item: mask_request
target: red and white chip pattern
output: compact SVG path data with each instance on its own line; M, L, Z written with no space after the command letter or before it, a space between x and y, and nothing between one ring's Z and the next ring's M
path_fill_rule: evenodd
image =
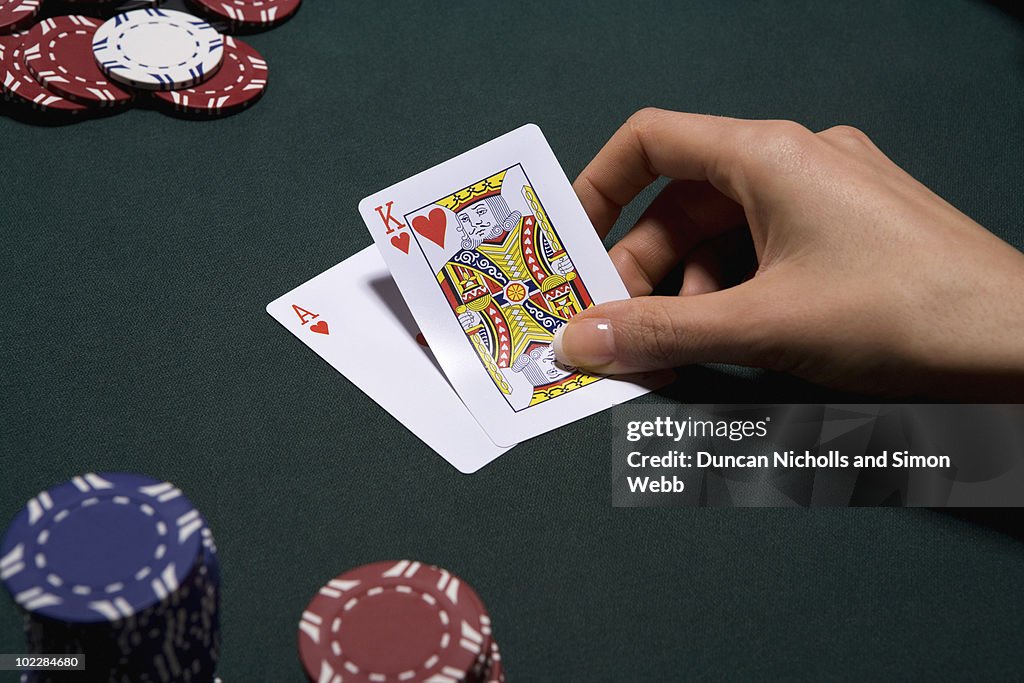
M20 41L15 44L8 43L4 50L0 67L2 74L2 89L10 98L28 103L38 110L76 114L88 108L49 91L30 74L24 64L22 44Z
M478 597L465 583L445 570L413 561L381 562L353 569L328 582L306 607L299 625L299 651L307 676L318 683L386 683L423 680L439 683L459 683L481 681L492 667L493 640L490 636L490 621ZM387 632L386 638L398 638L401 642L369 642L362 630ZM405 660L399 664L393 659L396 652L406 654Z
M0 63L6 58L6 52L21 44L28 32L26 31L18 31L7 35L0 35Z
M204 83L187 89L154 92L156 98L173 105L176 110L191 113L225 114L247 107L260 97L266 89L269 74L267 63L255 49L246 43L230 36L224 36L224 57L220 70Z
M192 0L210 13L237 24L253 26L270 26L278 24L287 19L296 12L301 4L301 0Z
M0 90L6 99L21 100L41 111L76 113L90 108L128 104L136 98L133 91L109 80L96 62L92 47L93 36L102 23L91 17L73 15L52 17L39 22L26 31L13 32L15 28L32 24L40 10L42 0L0 0ZM176 111L211 116L230 114L244 109L259 99L266 90L269 70L266 60L251 46L240 40L224 35L225 57L223 67L201 84L187 89L157 92L154 96L173 106ZM295 13L302 0L191 0L217 15L238 24L267 27L280 23ZM95 5L118 2L122 0L65 0L70 4Z
M506 677L504 671L504 667L499 649L496 641L492 641L490 660L490 668L487 674L486 683L506 683Z
M92 39L101 22L93 18L77 15L69 15L46 19L32 27L23 41L24 61L30 72L48 89L64 97L83 104L97 104L104 106L129 103L133 98L132 94L109 81L96 64L92 49Z
M30 24L35 19L41 8L41 0L0 0L0 32L9 32Z

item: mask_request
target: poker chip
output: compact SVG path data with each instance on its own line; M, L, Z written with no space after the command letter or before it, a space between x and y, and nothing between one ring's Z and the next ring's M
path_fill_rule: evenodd
M68 99L84 104L97 104L103 106L124 105L134 99L131 93L110 82L97 65L92 52L93 37L101 22L89 17L72 15L50 18L36 24L28 33L23 42L23 60L30 73L48 89Z
M499 649L497 643L492 640L490 660L490 666L486 678L486 683L506 683L506 679Z
M7 33L30 24L35 18L41 9L41 0L0 0L0 33Z
M206 22L184 12L158 9L140 9L117 15L101 25L95 34L92 47L95 58L103 72L109 77L121 83L147 90L167 90L191 87L212 76L221 65L224 51L222 35Z
M49 90L33 78L24 64L22 42L25 36L13 41L6 41L0 56L0 76L2 76L2 88L7 98L24 102L41 111L75 114L85 111L86 107L62 97Z
M2 84L2 78L4 74L4 68L2 64L6 57L6 53L11 49L18 46L23 42L24 38L27 34L27 31L20 31L7 35L0 35L0 84Z
M491 643L489 619L478 596L465 582L443 569L413 561L405 560L394 562L379 562L355 568L330 581L316 594L303 613L299 626L299 654L309 680L323 683L396 683L400 681L479 681L490 664Z
M43 493L31 500L10 526L0 551L4 568L2 576L15 601L28 612L53 619L77 622L113 621L130 616L161 600L181 585L200 555L202 525L198 513L184 496L170 484L131 474L98 475L89 473Z
M232 113L249 106L263 94L267 84L268 69L266 62L256 50L241 40L225 36L223 64L217 73L201 85L186 89L160 92L153 94L156 98L173 106L176 111L198 114L219 115Z
M172 681L209 683L213 679L220 652L219 595L220 570L212 535L203 517L180 491L170 483L128 473L89 473L36 495L12 521L0 546L0 578L23 614L28 651L33 654L87 654L91 680L148 683ZM49 674L33 671L30 681L50 681Z
M193 0L194 4L198 5L211 14L237 25L260 27L275 26L285 21L297 12L301 4L301 0Z
M81 7L90 12L99 16L109 17L116 13L121 13L132 10L155 6L164 2L166 0L62 0L64 4L73 7Z

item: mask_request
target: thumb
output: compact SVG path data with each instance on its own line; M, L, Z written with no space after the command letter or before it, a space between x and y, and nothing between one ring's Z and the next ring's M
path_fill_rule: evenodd
M767 352L765 326L758 323L764 312L758 304L757 290L752 280L729 289L695 296L647 296L602 304L591 308L574 317L556 332L552 345L556 358L562 363L601 374L622 374L706 362L719 362L760 366Z

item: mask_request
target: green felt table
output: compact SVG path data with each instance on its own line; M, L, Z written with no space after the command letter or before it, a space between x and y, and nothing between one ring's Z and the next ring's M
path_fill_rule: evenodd
M0 519L7 520L36 492L86 470L133 470L172 480L211 520L223 561L223 677L227 683L304 680L296 654L296 626L305 603L321 584L346 568L373 560L410 557L445 566L473 583L491 610L512 681L592 681L766 678L1019 678L1024 672L1024 548L1011 525L930 510L613 509L610 504L609 415L596 415L520 445L475 475L463 477L264 313L266 303L371 243L355 209L359 198L528 121L540 126L572 178L630 113L646 105L743 117L796 119L816 131L842 122L863 128L899 164L1002 238L1024 248L1024 25L1011 7L975 2L362 3L309 0L293 21L248 39L270 62L270 89L254 108L228 119L196 123L140 109L75 125L48 128L0 118L0 302ZM847 399L788 377L726 367L690 368L650 402L806 402ZM23 650L19 619L9 599L0 605L0 652ZM623 216L609 243L634 221L650 191Z

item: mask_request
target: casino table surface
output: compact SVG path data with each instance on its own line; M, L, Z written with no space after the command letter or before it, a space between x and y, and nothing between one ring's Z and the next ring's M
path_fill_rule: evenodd
M817 130L845 122L863 128L895 161L1007 242L1024 248L1024 23L1012 5L969 2L361 3L311 0L285 25L247 38L270 62L270 87L263 100L241 115L209 122L174 119L148 109L56 128L1 118L0 518L8 521L32 494L84 471L133 470L172 480L210 519L222 558L224 646L221 673L226 682L304 680L296 653L296 624L316 588L346 568L378 559L413 558L445 566L473 583L488 604L512 681L586 681L779 678L1007 679L1024 677L1024 547L1016 514L900 509L613 509L610 503L609 414L596 415L520 445L475 475L462 476L264 313L266 303L371 243L355 209L363 196L529 121L539 124L569 176L573 178L625 118L643 105L752 118L790 118ZM861 399L768 373L714 365L680 370L677 383L644 400L653 403L838 402ZM22 652L19 618L7 598L0 610L0 652ZM609 245L636 219L652 188L622 216Z

